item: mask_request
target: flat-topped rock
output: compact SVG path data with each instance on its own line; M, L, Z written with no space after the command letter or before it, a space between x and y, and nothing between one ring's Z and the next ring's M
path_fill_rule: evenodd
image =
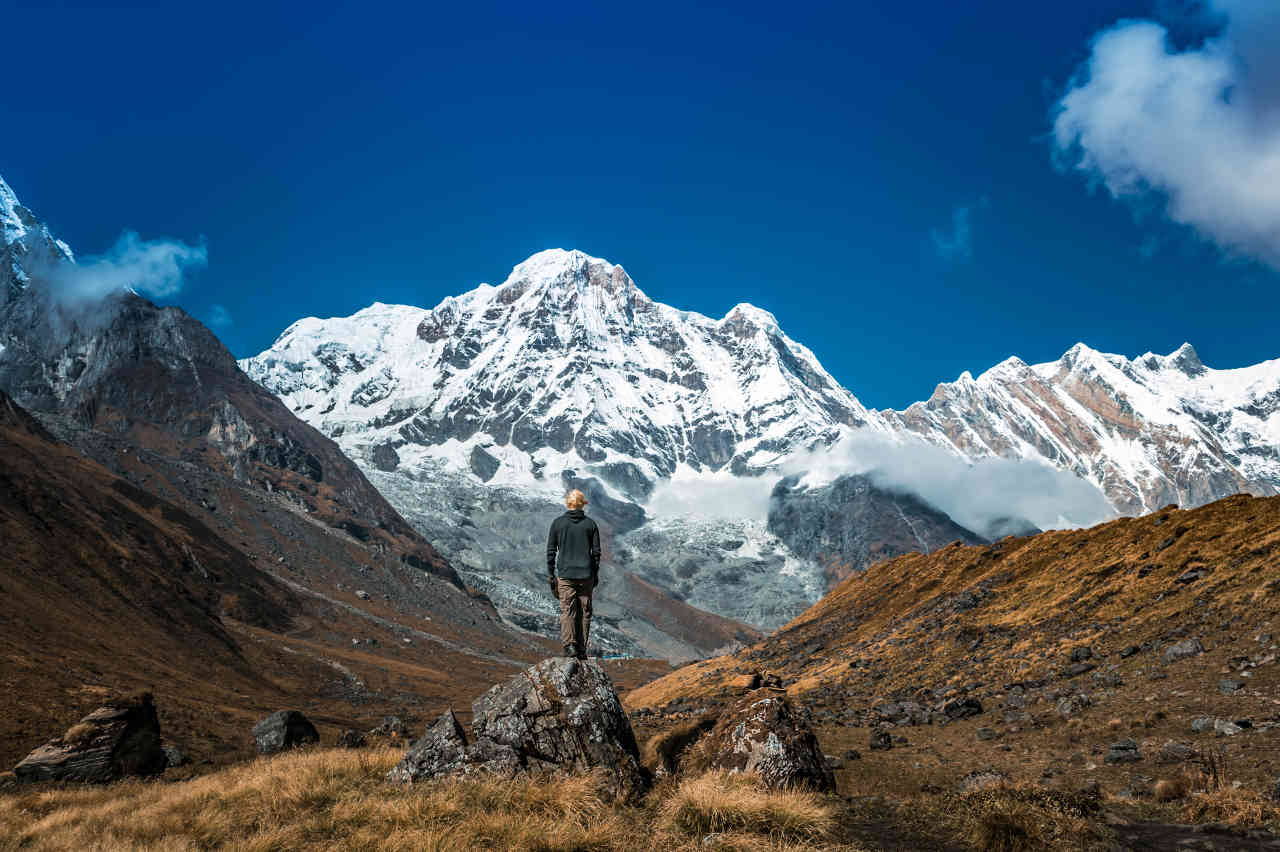
M158 719L152 695L146 692L115 699L90 713L60 736L35 749L15 767L14 772L20 780L66 780L102 783L133 775L152 775L162 773L170 764L162 744Z

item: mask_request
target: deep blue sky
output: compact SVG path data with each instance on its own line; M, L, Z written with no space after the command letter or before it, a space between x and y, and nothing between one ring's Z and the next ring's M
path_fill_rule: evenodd
M207 239L210 264L174 300L202 319L221 303L234 320L219 332L237 357L257 353L301 315L346 315L376 300L430 306L483 280L498 284L514 264L543 247L579 248L622 264L650 297L719 317L740 300L767 308L867 405L902 407L967 369L976 373L1014 353L1029 361L1054 359L1078 339L1108 352L1168 352L1190 339L1210 366L1237 366L1279 356L1280 275L1262 265L1223 259L1189 230L1172 227L1054 169L1047 139L1052 105L1097 32L1121 18L1153 15L1153 2L946 2L659 4L494 3L406 4L89 4L49 2L5 4L6 83L0 101L0 176L81 255L102 252L128 227L149 238ZM952 236L957 208L969 208L971 252L938 250Z

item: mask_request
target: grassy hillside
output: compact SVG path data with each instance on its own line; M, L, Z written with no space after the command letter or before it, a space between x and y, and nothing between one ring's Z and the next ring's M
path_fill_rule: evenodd
M1280 628L1280 499L1236 496L1188 512L1172 507L1146 517L1121 519L1093 528L1006 539L989 546L951 546L933 553L897 557L850 578L777 634L734 655L690 665L631 692L625 699L647 732L673 726L736 693L756 672L780 676L787 693L811 707L821 743L828 754L862 753L836 771L842 789L878 788L903 797L953 787L969 772L990 768L1015 782L1073 791L1096 783L1104 793L1154 805L1157 781L1186 776L1194 789L1206 772L1269 796L1280 767L1280 668L1275 664ZM884 701L913 701L944 724L884 726ZM966 719L940 719L947 702L967 699L978 701L983 711ZM1192 729L1199 717L1250 724L1229 736ZM1106 763L1111 744L1131 737L1139 748L1136 762ZM1194 638L1205 652L1170 662L1165 655L1171 645ZM897 738L890 750L870 750L871 733L878 728ZM1160 760L1170 741L1188 747L1177 760Z

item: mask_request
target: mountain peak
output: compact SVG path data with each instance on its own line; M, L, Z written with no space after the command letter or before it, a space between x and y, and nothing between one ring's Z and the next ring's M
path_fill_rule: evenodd
M0 175L0 244L9 244L25 235L30 214L23 208L15 194Z

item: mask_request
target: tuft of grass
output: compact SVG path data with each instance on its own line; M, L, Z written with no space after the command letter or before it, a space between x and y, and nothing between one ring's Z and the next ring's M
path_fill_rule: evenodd
M1157 802L1168 802L1177 800L1186 796L1190 786L1186 777L1180 776L1174 778L1158 780L1154 788L1154 796Z
M1042 787L1001 785L989 787L961 795L957 807L968 840L979 852L1038 852L1044 850L1088 850L1109 848L1111 841L1106 829L1097 818L1100 807L1096 799L1082 794L1048 790Z
M1215 822L1242 829L1280 826L1280 807L1255 791L1242 788L1224 788L1193 795L1183 807L1182 815L1185 820L1195 823Z
M819 795L804 791L777 791L764 789L758 779L744 774L732 775L722 771L713 771L680 782L659 807L660 823L671 833L688 837L702 837L729 833L756 835L784 841L819 841L831 836L836 824L834 811Z

